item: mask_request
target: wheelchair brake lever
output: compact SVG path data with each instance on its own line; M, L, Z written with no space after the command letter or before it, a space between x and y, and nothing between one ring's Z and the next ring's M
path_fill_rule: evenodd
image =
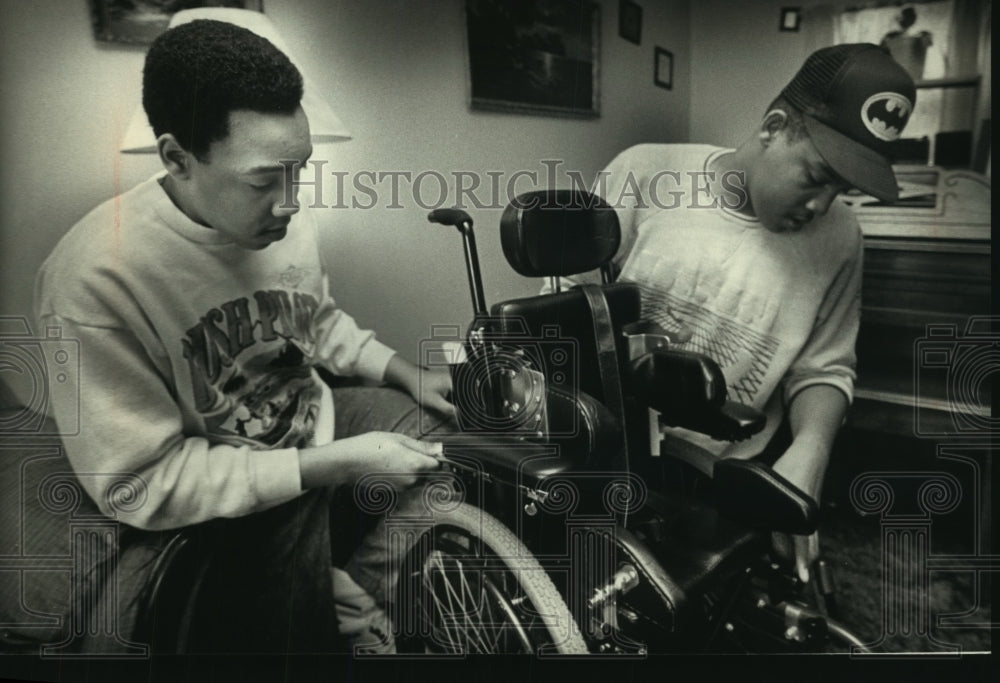
M455 473L458 471L463 471L475 474L482 474L481 470L474 466L448 458L444 453L433 456L440 463L440 471L444 472Z

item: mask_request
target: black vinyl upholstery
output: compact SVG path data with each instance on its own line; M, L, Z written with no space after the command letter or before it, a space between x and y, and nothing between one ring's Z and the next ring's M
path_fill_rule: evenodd
M531 191L520 195L506 208L501 220L501 242L506 259L515 271L526 277L567 276L594 270L611 261L618 249L620 242L620 230L617 216L612 208L599 196L576 190Z
M625 449L625 431L618 415L608 405L598 367L598 354L593 313L583 292L575 288L562 292L503 301L477 316L472 328L482 336L478 351L469 351L471 370L461 376L474 377L493 373L484 370L485 366L515 368L505 383L526 386L510 354L520 353L530 369L540 371L545 381L549 433L538 439L510 420L514 431L521 430L520 440L558 444L564 455L558 463L541 464L533 476L544 477L569 466L586 469L606 465ZM505 210L501 223L501 239L506 258L515 270L525 276L571 276L604 266L614 257L620 242L620 231L616 212L600 197L581 191L558 190L533 192L518 196ZM627 359L620 340L622 328L640 317L639 289L633 284L616 283L603 285L620 368ZM461 427L464 402L469 409L490 411L489 424L504 424L504 408L514 402L498 395L505 380L481 385L465 380L455 387ZM491 467L516 466L507 456L493 454L486 445L483 458ZM502 426L493 434L485 434L487 442L504 434ZM470 385L479 395L462 397Z
M544 354L545 347L555 347L560 340L575 349L574 367L566 369L551 363L546 366L546 374L551 384L560 385L567 391L582 391L601 401L605 399L599 376L594 370L597 365L597 352L590 309L582 292L576 289L570 289L561 292L500 302L492 307L491 312L502 335L540 340ZM620 339L623 326L638 319L640 314L640 299L638 287L630 283L612 283L602 288L608 303L616 339ZM620 365L626 361L622 345L618 343ZM546 328L556 335L547 337ZM565 381L558 381L560 377L566 377Z

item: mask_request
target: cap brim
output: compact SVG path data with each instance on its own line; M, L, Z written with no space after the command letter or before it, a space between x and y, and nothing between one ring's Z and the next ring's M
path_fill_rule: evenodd
M843 134L807 115L802 116L811 140L819 153L834 171L852 186L885 202L894 203L898 198L899 190L897 181L889 161L883 156Z

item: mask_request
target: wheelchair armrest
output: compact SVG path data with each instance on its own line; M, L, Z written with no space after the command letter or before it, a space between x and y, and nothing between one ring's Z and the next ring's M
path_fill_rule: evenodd
M818 528L820 511L816 502L807 494L779 474L770 466L751 460L724 459L717 462L713 471L716 499L716 506L723 515L748 525L787 533L805 535L813 533Z
M684 343L690 340L691 336L690 332L680 333L673 333L668 331L659 324L653 321L643 319L622 326L622 334L627 342L628 352L630 361L636 360L644 354L652 352L657 349L668 349L673 343Z
M660 412L662 421L669 426L677 426L703 433L715 439L734 441L746 439L762 430L766 420L763 414L753 408L728 400L724 376L716 363L706 356L692 352L660 348L647 353L632 361L629 370L629 384L632 394L646 405Z
M726 401L720 410L718 415L708 419L712 430L708 433L718 439L733 441L739 441L744 440L761 431L765 425L766 419L762 413L753 408L734 401Z
M613 466L621 450L624 437L620 423L603 404L582 391L572 392L551 386L544 389L549 434L536 435L519 430L515 419L511 419L506 430L502 421L491 422L491 429L460 430L457 434L443 434L438 437L445 443L446 458L450 455L460 455L478 462L486 473L508 483L524 482L532 486L546 478L570 470ZM478 438L470 440L472 434Z

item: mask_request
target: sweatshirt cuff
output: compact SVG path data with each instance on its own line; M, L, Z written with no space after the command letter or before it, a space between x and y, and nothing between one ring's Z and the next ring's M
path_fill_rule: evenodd
M362 347L355 366L355 374L365 379L382 382L386 368L390 360L396 353L393 349L387 346L373 337Z
M270 507L294 498L302 492L298 451L297 447L264 451L250 451L250 465L254 491L260 508Z
M809 386L821 384L832 386L838 389L844 394L847 399L849 407L853 402L853 395L854 383L852 379L838 375L815 375L788 382L785 386L785 404L789 406L796 395Z

